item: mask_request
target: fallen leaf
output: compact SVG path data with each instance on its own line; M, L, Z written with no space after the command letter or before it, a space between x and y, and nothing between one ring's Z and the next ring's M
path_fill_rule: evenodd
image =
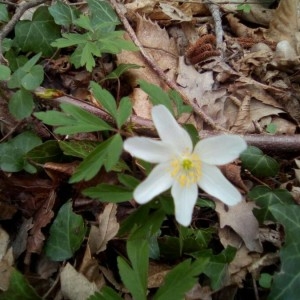
M64 297L71 300L84 300L98 291L96 284L91 282L83 275L75 270L75 268L68 262L63 269L60 275L61 290Z
M262 246L259 240L259 225L257 220L254 216L252 211L255 205L253 202L247 202L244 200L236 205L227 207L227 210L224 205L221 201L216 201L216 210L219 215L220 225L221 228L228 226L232 228L243 240L247 248L251 251L262 252Z
M108 241L115 237L119 229L119 224L116 219L117 205L109 202L106 206L102 214L99 215L98 220L99 226L92 226L90 232L88 243L92 254L97 253L97 254L105 250Z

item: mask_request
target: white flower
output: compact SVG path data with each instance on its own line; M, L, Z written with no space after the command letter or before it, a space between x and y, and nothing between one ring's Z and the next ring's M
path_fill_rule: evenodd
M184 226L188 226L191 222L193 209L198 196L198 186L207 193L219 199L229 205L234 205L241 201L241 195L237 189L226 179L216 165L221 165L226 164L239 157L240 153L245 150L247 146L245 142L241 137L232 135L223 135L204 139L198 142L194 149L189 134L179 125L166 107L162 105L153 106L152 113L153 121L161 140L156 140L143 137L132 137L127 139L124 143L124 149L130 153L131 155L146 161L157 164L146 179L135 188L133 195L135 200L140 204L147 203L159 194L165 191L171 187L171 192L175 205L175 215L177 222Z

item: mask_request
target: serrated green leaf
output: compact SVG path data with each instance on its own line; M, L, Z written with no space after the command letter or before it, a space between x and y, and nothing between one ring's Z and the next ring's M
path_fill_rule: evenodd
M133 176L121 173L119 175L118 173L118 178L119 182L125 186L126 187L130 189L134 189L140 182L139 180L134 177Z
M272 205L279 204L293 204L294 202L291 194L287 190L283 189L275 189L273 190L268 187L264 186L256 186L248 193L248 197L256 202L260 209L255 208L254 211L255 215L260 222L269 221L275 221L273 216L269 209Z
M128 190L128 189L121 186L106 184L105 182L94 187L86 188L83 192L84 195L94 199L98 199L102 202L106 202L119 203L131 200L133 197L133 191Z
M170 300L168 299L176 300L180 300L184 299L184 294L190 290L196 283L198 279L197 276L201 273L202 265L206 263L204 258L200 264L200 261L192 263L190 259L189 259L180 263L167 274L164 280L164 284L160 287L154 296L152 300Z
M132 112L132 105L131 100L129 97L125 97L123 98L122 98L119 104L119 105L116 118L117 126L120 129L124 124L130 116Z
M50 229L50 235L47 241L45 248L46 254L51 260L56 261L62 261L71 258L74 254L80 247L85 237L86 229L83 218L79 215L75 214L72 210L72 203L67 201L60 209Z
M90 83L90 87L96 99L105 109L115 120L117 117L117 107L115 98L114 98L110 92L105 89L103 89L100 85L95 82L91 81Z
M173 90L169 90L168 93L169 97L173 100L176 106L177 114L176 116L178 117L182 115L180 114L187 113L192 113L193 109L191 106L187 105L185 105L181 96L177 91Z
M95 149L98 144L97 142L91 141L59 141L59 145L60 147L63 151L65 155L67 155L82 158L84 159L86 157Z
M116 25L120 24L120 22L115 12L109 3L105 0L87 0L88 5L90 13L91 13L91 21L93 25L95 27L100 24L105 24L105 27L102 27L102 31L106 33L108 33L114 31Z
M274 275L273 282L270 295L269 295L268 299L277 300L296 300L300 298L300 292L299 288L300 280L300 275L299 271L300 265L300 241L299 237L300 223L300 207L297 205L286 205L278 204L270 206L270 211L277 221L283 224L285 233L285 243L280 251L281 267L280 272Z
M56 3L52 4L49 8L49 12L52 16L53 17L56 24L64 26L68 26L72 24L74 21L79 15L79 11L75 9L69 5L66 4L61 1L57 1Z
M97 56L100 57L101 55L101 54L100 50L96 47L95 43L90 43L92 42L87 41L85 45L83 46L82 51L80 63L81 66L86 66L87 71L92 72L92 71L96 64L95 60L93 56Z
M52 42L51 45L53 47L61 48L73 46L79 44L85 44L88 40L88 34L67 33L66 33L64 33L62 34L63 38L59 38Z
M0 3L0 23L3 22L8 22L9 20L9 16L7 8L7 5Z
M77 182L83 180L89 180L93 178L99 171L104 164L107 171L108 171L116 164L119 159L120 155L122 151L122 140L119 134L116 134L95 148L93 152L88 155L84 160L78 167L73 175L70 180L71 183Z
M263 152L259 149L253 146L249 146L240 156L240 158L242 162L243 167L249 170L254 176L261 177L275 176L279 170L279 165L276 160L271 157L268 156L263 154Z
M10 68L4 65L0 65L0 80L7 81L9 78L11 74L11 72Z
M20 120L29 116L32 112L34 107L34 103L32 95L30 92L24 89L21 89L14 93L10 100L8 105L10 113L17 119Z
M38 119L42 120L45 124L59 127L55 129L55 132L59 134L73 134L77 133L99 131L106 130L110 130L113 128L104 121L96 116L74 105L67 103L61 103L61 107L64 113L55 111L39 112L34 114Z
M122 257L118 257L118 266L120 275L123 282L132 295L134 299L145 300L147 299L147 284L149 257L149 249L147 241L143 240L128 240L127 245L127 253L131 264L131 268L128 264Z
M32 68L29 73L28 73L22 78L21 83L23 87L27 90L33 90L40 86L44 79L44 71L42 66L41 65L37 65L33 67Z
M118 65L116 69L114 70L103 79L102 80L102 81L107 80L118 79L126 72L131 69L137 69L142 68L142 66L135 64L126 64L120 63L122 64Z
M174 112L171 101L167 93L162 90L159 86L152 84L149 83L143 80L138 80L138 82L142 90L149 95L151 101L153 105L157 105L161 104L166 106L170 111L174 116Z
M41 300L42 298L38 296L36 292L26 279L20 272L15 269L13 269L11 273L9 284L9 287L7 291L1 292L0 296L0 300L15 300L19 299L26 300Z
M85 15L80 15L79 18L74 21L74 23L75 25L87 30L88 31L89 31L93 32L94 30L90 19L89 16Z
M59 147L59 145L57 141L50 140L40 145L35 147L31 150L25 155L26 159L27 159L36 163L43 164L47 162L59 162L62 156L62 153Z
M96 292L94 295L90 296L87 300L123 300L123 299L119 294L109 287L108 286L104 286L101 290L100 292Z
M18 46L25 52L31 52L37 53L41 52L45 56L51 56L56 50L50 45L54 40L60 37L60 27L54 22L53 18L48 11L48 7L44 6L40 6L33 14L32 21L26 20L20 21L16 24L15 29L15 41Z

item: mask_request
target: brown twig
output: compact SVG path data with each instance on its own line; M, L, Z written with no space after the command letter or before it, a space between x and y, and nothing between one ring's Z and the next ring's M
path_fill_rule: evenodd
M152 57L145 50L143 46L138 39L133 29L129 23L123 12L120 8L120 4L117 3L116 0L109 0L112 6L118 15L122 23L128 34L132 40L139 49L141 54L146 62L161 79L172 89L176 90L181 96L184 102L189 105L193 107L194 112L200 116L203 120L206 123L216 130L219 130L225 132L229 131L221 126L215 124L214 120L210 117L198 107L196 103L194 103L193 99L189 99L178 87L176 83L169 79L164 72L156 63Z
M263 151L271 154L282 155L300 155L300 134L288 135L280 135L258 134L247 134L245 135L241 135L249 145L255 146L259 148ZM52 105L62 103L70 103L86 110L96 115L112 125L115 125L112 117L106 112L86 102L67 96L63 96L46 102L48 105ZM157 136L156 130L151 120L143 118L133 115L125 125L129 129L141 135L153 137ZM221 134L223 134L217 131L199 131L199 138L205 138Z
M24 13L24 12L30 8L34 7L47 1L48 0L33 0L17 6L15 13L8 23L6 24L0 32L0 63L6 63L6 59L3 57L2 50L2 42L5 37L11 32L16 24Z

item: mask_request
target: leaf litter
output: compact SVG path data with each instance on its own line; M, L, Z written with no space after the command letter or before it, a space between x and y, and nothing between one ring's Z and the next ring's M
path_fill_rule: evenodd
M192 227L186 232L177 226L172 217L160 219L160 210L172 211L169 202L163 199L163 209L155 202L152 206L138 207L134 200L118 203L107 203L106 199L92 200L81 193L84 189L104 183L111 185L122 184L130 191L137 184L132 175L142 179L150 168L142 162L136 162L134 175L127 165L129 158L125 156L110 170L102 168L93 179L70 184L68 180L81 160L90 154L81 150L82 142L103 141L107 136L98 132L85 134L80 132L70 136L55 134L54 129L28 117L33 127L43 129L56 139L74 142L68 149L74 153L82 153L79 157L69 155L60 147L60 160L28 161L40 169L37 175L22 172L12 173L0 171L0 270L3 275L0 279L0 299L7 299L20 291L11 289L19 283L24 291L22 297L58 299L105 299L109 294L131 300L136 283L127 282L132 274L146 276L141 270L147 270L144 296L150 299L167 299L159 296L168 281L180 285L172 271L176 268L187 271L191 283L195 279L193 274L202 274L196 282L183 293L186 299L225 299L229 295L238 299L245 297L250 288L254 299L267 299L268 293L275 299L298 299L293 282L279 272L285 272L298 283L297 270L288 266L288 255L299 255L289 242L293 231L297 232L300 223L297 216L298 206L272 206L269 212L274 217L269 220L257 219L255 211L261 207L246 196L254 186L264 185L272 189L283 188L289 190L296 204L300 202L299 145L295 156L288 153L278 157L271 147L268 154L277 158L281 170L273 177L261 177L241 167L240 160L221 169L224 174L246 197L241 203L230 208L217 201L215 207L208 195L202 194L194 211ZM148 64L143 53L125 50L115 55L105 55L97 58L95 67L91 73L82 68L75 68L70 61L70 49L62 49L56 57L49 57L55 48L43 48L42 52L48 56L44 63L47 77L43 87L59 91L59 96L74 97L86 103L97 103L98 110L104 109L89 91L89 82L93 80L109 91L117 101L126 96L130 97L134 114L141 121L149 119L152 105L151 96L141 89L140 80L159 86L167 94L171 81L175 84L177 92L185 95L194 109L194 113L185 112L181 122L193 124L197 132L214 130L219 126L225 130L243 135L258 134L262 136L289 135L298 137L300 120L299 81L299 4L298 0L276 1L268 6L250 3L251 13L239 12L237 1L225 4L220 1L213 1L224 14L222 28L217 27L208 5L202 3L143 1L123 1L126 16L134 28L134 35L154 64ZM69 252L55 263L56 250L62 251L64 237L54 242L55 247L47 250L55 222L68 220L65 234ZM1 129L2 138L22 132L27 126L8 117L5 102L1 100L0 119L7 120ZM105 79L113 69L122 64L135 64L142 68L130 68L118 78ZM262 273L269 273L274 277L274 289L265 289L257 283ZM220 28L225 36L221 49L213 37ZM145 267L145 241L151 243L150 263ZM195 106L213 121L208 123L196 113ZM66 202L69 208L59 220L59 211ZM42 99L39 105L47 107L59 106ZM188 259L198 255L204 260L201 264L196 260L192 263ZM48 21L55 30L51 33L58 36L57 25L52 21ZM137 239L142 241L140 250L133 246ZM158 76L155 66L162 70L165 77ZM25 52L32 50L29 43L23 47ZM235 248L235 255L230 257L230 246ZM217 229L214 234L206 233L209 228ZM78 3L79 11L83 13L86 8ZM114 5L115 1L103 1L108 5ZM29 21L18 24L19 30ZM266 196L261 195L261 200L270 201ZM22 38L17 31L17 38L22 44ZM267 132L274 125L275 133ZM126 41L134 36L125 34ZM37 136L45 137L36 129ZM87 1L89 5L95 5L94 1ZM122 172L128 177L119 177ZM107 13L105 3L102 9ZM65 228L59 224L56 229Z

